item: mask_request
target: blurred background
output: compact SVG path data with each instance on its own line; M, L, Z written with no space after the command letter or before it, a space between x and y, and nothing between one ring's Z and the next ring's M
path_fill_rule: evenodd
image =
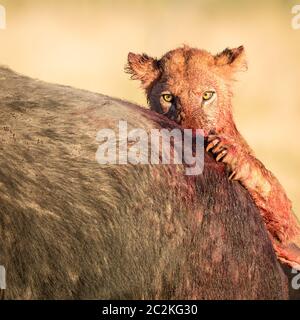
M300 219L300 45L300 30L294 30L291 25L292 16L292 7L300 1L278 0L253 1L249 0L189 0L115 1L95 0L0 0L0 4L6 8L6 30L0 30L0 64L8 66L21 73L47 81L75 86L132 101L146 106L146 100L137 82L131 81L123 71L128 51L137 52L159 57L167 51L183 44L207 49L213 53L217 53L227 47L245 46L249 64L249 71L239 74L239 80L236 84L234 101L236 122L240 131L255 151L257 156L281 181L293 203L295 211Z

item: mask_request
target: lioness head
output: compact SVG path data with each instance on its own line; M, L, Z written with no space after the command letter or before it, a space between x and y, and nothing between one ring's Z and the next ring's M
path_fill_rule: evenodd
M205 131L217 130L228 121L232 121L231 110L231 85L235 72L246 68L246 64L243 46L233 49L226 49L217 55L213 55L204 50L192 48L185 46L166 53L160 60L152 58L145 54L139 54L129 53L126 71L131 74L131 78L140 80L143 88L145 89L151 109L164 114L184 127L189 128L201 128Z

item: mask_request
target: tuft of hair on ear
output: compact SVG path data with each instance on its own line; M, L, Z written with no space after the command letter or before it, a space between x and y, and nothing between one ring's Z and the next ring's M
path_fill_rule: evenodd
M234 49L227 48L220 53L215 56L215 64L220 67L225 66L229 67L234 71L246 71L248 68L246 59L245 55L245 51L243 46L239 46L238 48L232 48Z
M140 80L143 88L145 89L149 88L154 81L159 77L160 73L159 65L158 60L149 56L145 54L137 54L130 52L128 55L128 61L125 67L125 72L131 75L131 79L136 80Z

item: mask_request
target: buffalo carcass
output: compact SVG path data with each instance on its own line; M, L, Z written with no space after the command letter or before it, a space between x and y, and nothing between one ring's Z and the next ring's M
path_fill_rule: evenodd
M196 176L185 175L185 165L108 164L100 165L96 160L96 153L100 143L96 139L99 129L109 128L116 131L119 120L127 121L129 128L141 128L149 131L154 128L172 128L176 125L163 117L130 103L98 94L63 86L45 83L17 74L6 68L0 68L0 264L6 268L6 289L2 291L6 299L227 299L282 299L288 296L287 281L277 260L260 215L247 193L239 183L229 181L222 164L218 164L206 153L204 173Z

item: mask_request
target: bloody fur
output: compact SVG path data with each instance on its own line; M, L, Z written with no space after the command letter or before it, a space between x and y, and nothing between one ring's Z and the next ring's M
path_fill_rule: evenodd
M174 103L176 111L173 118L185 128L203 128L209 144L213 142L209 147L210 151L221 161L225 164L232 180L238 180L249 192L264 220L278 258L284 263L296 268L300 268L300 228L297 219L293 213L291 202L288 198L285 191L277 179L255 156L253 152L237 129L233 117L231 100L232 96L232 85L236 72L247 69L247 65L243 46L233 49L226 49L215 56L204 50L184 46L168 52L160 60L144 55L129 53L126 71L132 75L132 79L141 80L142 86L146 93L151 109L169 115L166 111L167 107L161 103L161 93L167 90L174 96ZM202 93L212 87L216 92L218 101L213 108L201 108L201 101Z

